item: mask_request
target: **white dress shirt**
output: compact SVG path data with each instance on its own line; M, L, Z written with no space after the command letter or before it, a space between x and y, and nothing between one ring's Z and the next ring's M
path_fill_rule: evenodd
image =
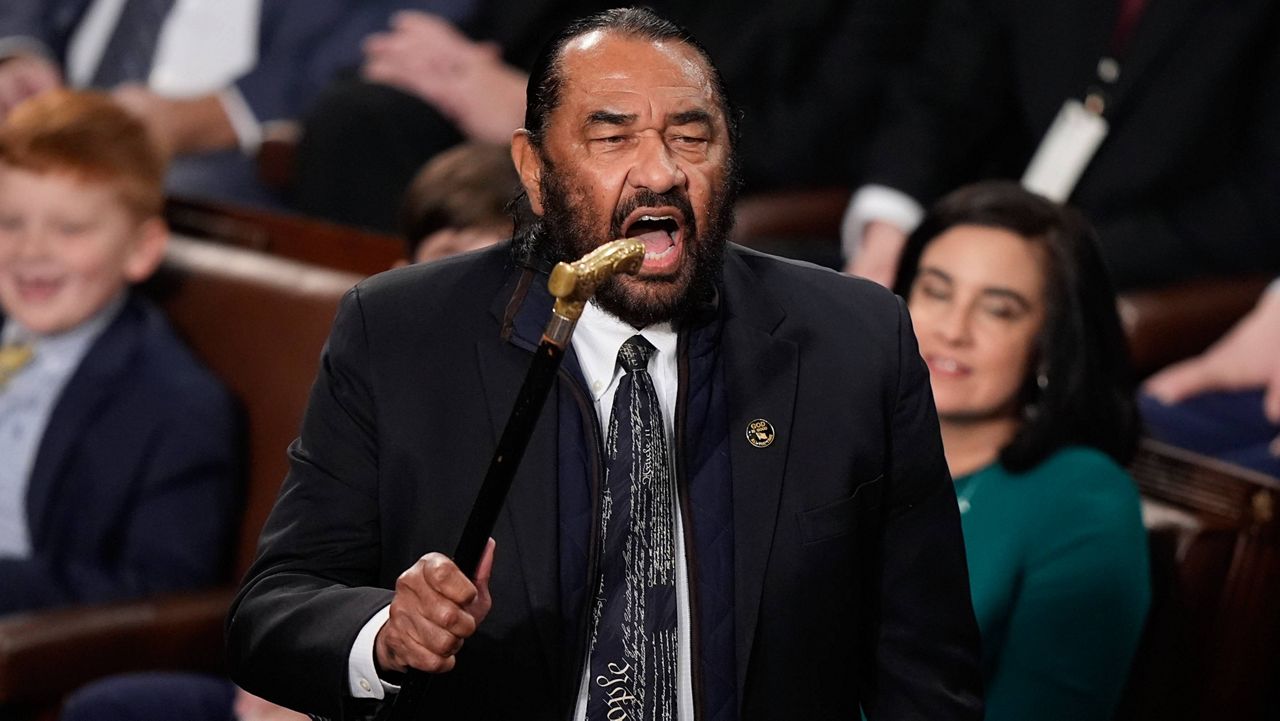
M171 97L189 97L218 91L252 68L256 62L260 6L260 0L177 0L165 19L156 47L156 52L147 85L159 94ZM126 0L93 0L69 42L65 69L69 85L84 88L92 79L122 11Z
M602 435L607 433L614 395L625 372L617 363L617 353L625 341L638 333L657 348L649 363L649 371L658 395L674 470L674 432L675 410L678 389L677 334L670 323L657 324L640 331L601 310L593 301L587 304L572 337L572 345L588 388L593 397ZM679 656L678 661L678 719L693 720L691 635L688 566L684 547L683 524L678 499L672 499L676 506L676 576ZM384 608L366 623L357 637L349 657L349 691L356 698L383 698L386 693L398 691L398 687L383 682L377 677L373 657L375 636L388 617L388 609ZM580 682L574 719L585 720L589 669L585 668Z
M625 372L617 362L617 354L623 343L638 333L657 348L649 362L649 373L653 380L662 412L671 468L675 470L674 443L675 408L678 390L677 335L670 323L656 324L640 331L602 310L593 302L586 306L572 340L579 364L594 400L603 438L607 435L614 395ZM675 498L675 519L678 658L678 719L692 720L693 712L690 639L691 635L688 572L680 504ZM585 721L590 667L584 667L574 717L578 721Z
M152 66L146 85L157 94L165 97L182 98L216 93L245 153L255 152L262 138L262 126L233 82L253 68L257 61L261 0L177 0L166 17L158 38ZM69 41L65 71L68 82L72 87L86 87L92 79L121 14L126 0L93 0Z
M841 231L842 247L845 261L850 262L856 258L861 248L866 226L873 221L886 222L909 234L919 225L924 213L923 207L912 197L891 187L875 184L863 186L853 195L842 220Z

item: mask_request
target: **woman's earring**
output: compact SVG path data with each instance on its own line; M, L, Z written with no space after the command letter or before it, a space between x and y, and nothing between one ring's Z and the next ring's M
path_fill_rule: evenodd
M1023 417L1028 422L1036 420L1039 416L1040 412L1040 402L1049 385L1049 380L1046 367L1041 364L1036 376L1036 384L1038 391L1035 398L1026 403L1023 409Z

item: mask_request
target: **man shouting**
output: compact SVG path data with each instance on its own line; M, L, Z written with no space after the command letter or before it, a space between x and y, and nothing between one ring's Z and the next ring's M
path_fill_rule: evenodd
M734 194L735 119L716 69L688 33L645 10L611 10L576 22L552 40L529 79L525 125L513 138L513 157L525 190L515 241L471 255L376 276L353 289L339 311L279 501L263 533L259 555L230 614L229 635L235 679L251 692L304 711L341 719L366 715L397 692L398 674L411 667L432 673L431 719L771 719L799 718L981 719L979 656L956 503L944 461L926 373L901 301L871 283L726 245ZM444 554L453 550L548 314L547 268L618 237L638 237L647 248L641 271L606 282L584 313L475 580L468 579Z

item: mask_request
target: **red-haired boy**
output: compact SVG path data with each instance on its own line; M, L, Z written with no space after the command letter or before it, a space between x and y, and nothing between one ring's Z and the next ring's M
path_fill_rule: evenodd
M155 270L164 253L168 232L160 216L165 162L150 141L144 126L103 94L59 91L41 95L14 111L0 128L0 613L81 602L99 602L212 583L220 576L232 522L238 466L235 412L227 392L176 338L159 311L130 290Z

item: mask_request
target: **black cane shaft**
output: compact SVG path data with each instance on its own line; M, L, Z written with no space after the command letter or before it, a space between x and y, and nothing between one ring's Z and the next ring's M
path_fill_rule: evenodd
M558 345L544 339L537 351L517 397L453 556L454 563L470 578L474 578L484 551L548 394L554 383L564 352ZM426 702L430 674L410 668L387 717L387 721L414 721L430 717Z
M554 383L564 351L555 345L544 340L537 350L496 449L485 477L453 556L454 563L471 578L475 576L479 563L536 424L548 393Z

